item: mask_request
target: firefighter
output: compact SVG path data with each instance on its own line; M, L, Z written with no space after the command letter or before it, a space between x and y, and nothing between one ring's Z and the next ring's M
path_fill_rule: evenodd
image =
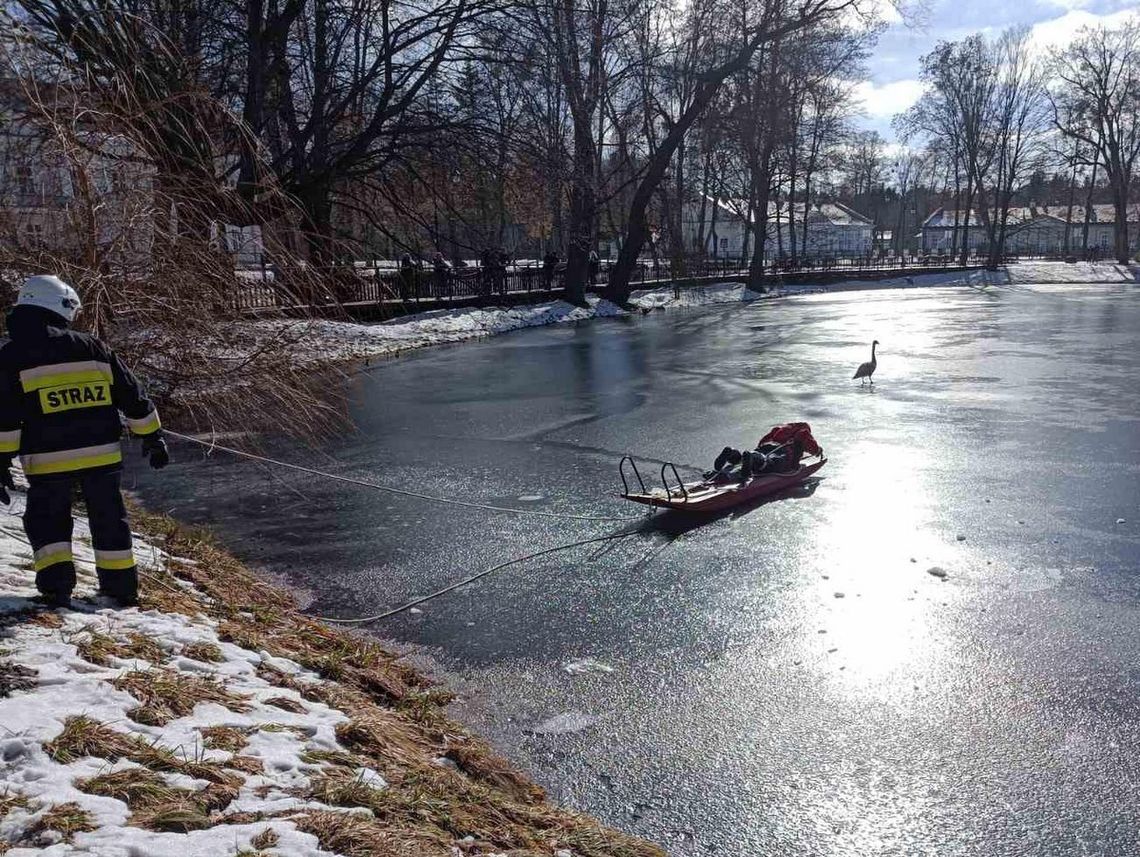
M166 466L170 460L155 405L148 399L134 375L108 347L95 337L68 329L81 305L76 290L55 276L33 276L21 285L15 307L7 315L8 342L0 348L0 502L11 502L7 489L15 487L10 469L17 453L29 484L23 521L32 549L40 600L52 606L69 606L76 579L72 550L72 503L77 485L82 492L89 519L100 593L122 606L137 604L138 582L129 524L120 488L122 460L120 411L133 435L141 437L143 453L155 470Z

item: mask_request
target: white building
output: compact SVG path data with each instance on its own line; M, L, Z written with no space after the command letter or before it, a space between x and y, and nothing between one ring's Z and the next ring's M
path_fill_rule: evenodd
M873 246L873 221L838 202L814 204L806 209L807 226L806 249L803 242L804 234L805 207L803 203L785 204L770 203L766 228L765 259L791 256L793 240L799 257L832 258L869 256ZM683 237L686 250L720 258L739 258L754 251L752 232L757 228L755 214L749 219L746 203L738 200L716 200L708 197L703 206L698 202L686 204L683 214Z
M1086 213L1083 206L1077 205L1070 211L1068 206L1030 206L1010 209L1006 228L1005 251L1012 254L1045 254L1080 253L1085 249L1084 236ZM963 230L968 225L966 236L968 249L983 254L988 248L988 235L977 212L939 208L923 222L920 234L923 251L949 253L955 245L960 251ZM1111 255L1114 244L1116 214L1113 205L1093 205L1088 221L1088 249ZM1130 246L1135 250L1140 246L1140 204L1130 205L1128 218Z

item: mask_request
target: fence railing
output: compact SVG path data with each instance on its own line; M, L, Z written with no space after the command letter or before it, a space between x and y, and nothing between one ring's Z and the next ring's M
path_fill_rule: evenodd
M239 310L261 310L327 306L445 304L451 302L491 301L498 297L517 297L535 293L552 297L564 291L565 266L547 267L528 265L489 268L472 266L435 270L418 266L397 268L374 263L353 263L329 268L322 277L314 277L311 268L303 270L303 276L292 277L290 271L269 264L237 272L242 283L234 300ZM820 272L876 272L907 268L936 269L959 265L959 260L946 254L927 253L923 254L776 259L763 267L762 276L776 280L786 275ZM634 287L665 286L674 282L748 276L750 269L749 260L697 258L680 261L641 260L630 278ZM611 263L601 262L590 277L590 288L607 285ZM984 257L974 256L968 264L983 265Z

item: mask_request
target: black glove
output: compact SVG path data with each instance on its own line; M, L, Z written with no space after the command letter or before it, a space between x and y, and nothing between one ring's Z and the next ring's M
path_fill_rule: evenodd
M154 470L160 470L170 463L170 456L165 441L159 432L144 437L142 445L142 453L144 457L148 457L150 465Z
M8 492L9 489L15 490L15 485L11 470L13 459L8 456L0 457L0 503L7 505L12 501Z

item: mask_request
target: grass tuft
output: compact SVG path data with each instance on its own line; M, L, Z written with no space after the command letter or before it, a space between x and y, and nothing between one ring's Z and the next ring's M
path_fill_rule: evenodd
M216 702L238 713L250 710L246 697L228 691L219 683L207 678L164 669L133 670L112 680L113 686L129 693L141 703L138 707L129 712L129 716L138 723L149 725L165 725L176 718L189 715L199 703Z
M204 727L199 730L203 738L203 744L206 748L227 751L236 754L247 746L249 733L246 729L229 726Z
M237 797L240 785L238 781L214 782L197 791L169 785L160 775L146 768L131 768L101 775L76 783L79 790L124 801L132 811L132 824L156 831L185 832L213 826L210 815L225 808Z
M26 843L35 846L49 846L59 841L70 844L75 834L93 831L97 828L91 815L76 803L70 802L52 806L26 829L21 839L21 844ZM56 834L58 838L48 834Z
M250 844L254 849L261 850L271 848L277 845L279 841L279 836L273 828L267 828L252 838Z
M137 632L130 632L127 636L127 643L125 647L129 657L146 661L153 665L159 665L165 663L168 657L167 653L156 641Z
M81 758L94 757L115 761L122 758L129 758L146 744L141 739L118 732L95 720L84 715L67 718L62 733L45 745L45 749L52 759L62 764L67 764Z
M137 767L99 775L76 783L76 787L87 793L120 800L133 810L143 809L163 805L177 800L181 797L180 793L188 791L169 786L161 776L147 768Z
M0 699L6 698L14 692L34 689L37 685L38 671L7 661L0 661Z
M5 791L0 794L0 821L13 809L20 808L26 808L28 805L28 799L23 794L11 790L5 786Z
M220 663L225 659L222 650L216 644L205 642L196 642L186 645L182 650L182 655L188 658L198 661L208 663Z
M332 811L317 811L302 814L291 819L299 831L315 836L323 850L350 857L389 857L396 854L406 857L430 857L450 853L451 840L411 830L395 830L365 815Z
M128 633L126 642L122 642L109 635L88 625L79 632L82 636L75 644L80 656L91 663L101 666L110 666L112 658L123 660L143 660L153 665L159 665L167 661L167 654L155 641L137 632Z
M292 713L303 714L307 711L299 702L289 697L280 696L264 699L263 703Z

